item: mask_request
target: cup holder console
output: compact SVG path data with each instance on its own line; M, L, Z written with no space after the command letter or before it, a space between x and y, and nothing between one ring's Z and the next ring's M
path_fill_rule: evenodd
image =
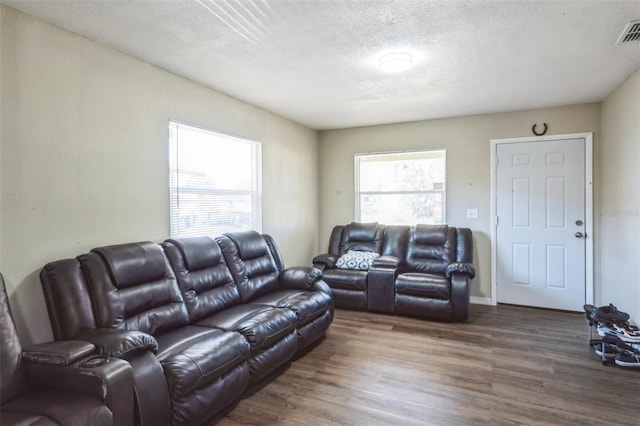
M104 365L105 364L109 362L109 358L103 355L95 355L89 357L85 359L79 363L79 367L84 368L93 368Z

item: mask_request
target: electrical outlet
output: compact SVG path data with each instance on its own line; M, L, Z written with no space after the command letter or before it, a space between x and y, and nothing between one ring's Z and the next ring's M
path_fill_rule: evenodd
M472 219L477 219L478 217L478 209L476 208L471 208L467 209L467 218Z

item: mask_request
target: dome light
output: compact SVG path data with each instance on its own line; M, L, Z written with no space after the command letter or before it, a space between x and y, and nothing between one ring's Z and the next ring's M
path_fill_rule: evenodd
M386 54L380 57L379 61L379 65L380 69L384 72L391 73L395 73L404 71L408 69L412 66L413 61L413 57L410 53L402 52L397 52L393 53Z

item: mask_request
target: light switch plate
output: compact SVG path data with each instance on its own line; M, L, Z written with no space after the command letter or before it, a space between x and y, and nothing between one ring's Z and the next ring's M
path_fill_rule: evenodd
M472 219L477 219L478 217L478 209L476 208L471 208L467 209L467 218Z

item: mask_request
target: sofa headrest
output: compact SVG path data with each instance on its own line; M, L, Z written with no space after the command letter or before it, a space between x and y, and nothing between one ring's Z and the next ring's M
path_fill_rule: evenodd
M378 223L376 222L370 223L366 223L352 222L349 226L348 234L349 240L354 241L359 241L364 242L371 241L375 240Z
M256 231L252 230L247 231L236 232L224 234L235 243L242 259L245 260L257 258L266 255L268 252L268 247L266 242L262 235Z
M119 288L123 288L154 281L159 280L165 277L167 270L167 266L164 253L161 247L157 244L150 242L139 242L95 248L91 251L101 256L107 265L110 272L115 282L115 286Z
M446 242L448 233L448 225L439 225L417 224L413 230L411 240L413 244L441 246Z
M213 267L219 264L221 259L221 250L217 243L212 238L205 236L200 237L191 237L176 239L168 239L166 241L176 246L185 260L185 264L190 271L200 270L209 267Z

